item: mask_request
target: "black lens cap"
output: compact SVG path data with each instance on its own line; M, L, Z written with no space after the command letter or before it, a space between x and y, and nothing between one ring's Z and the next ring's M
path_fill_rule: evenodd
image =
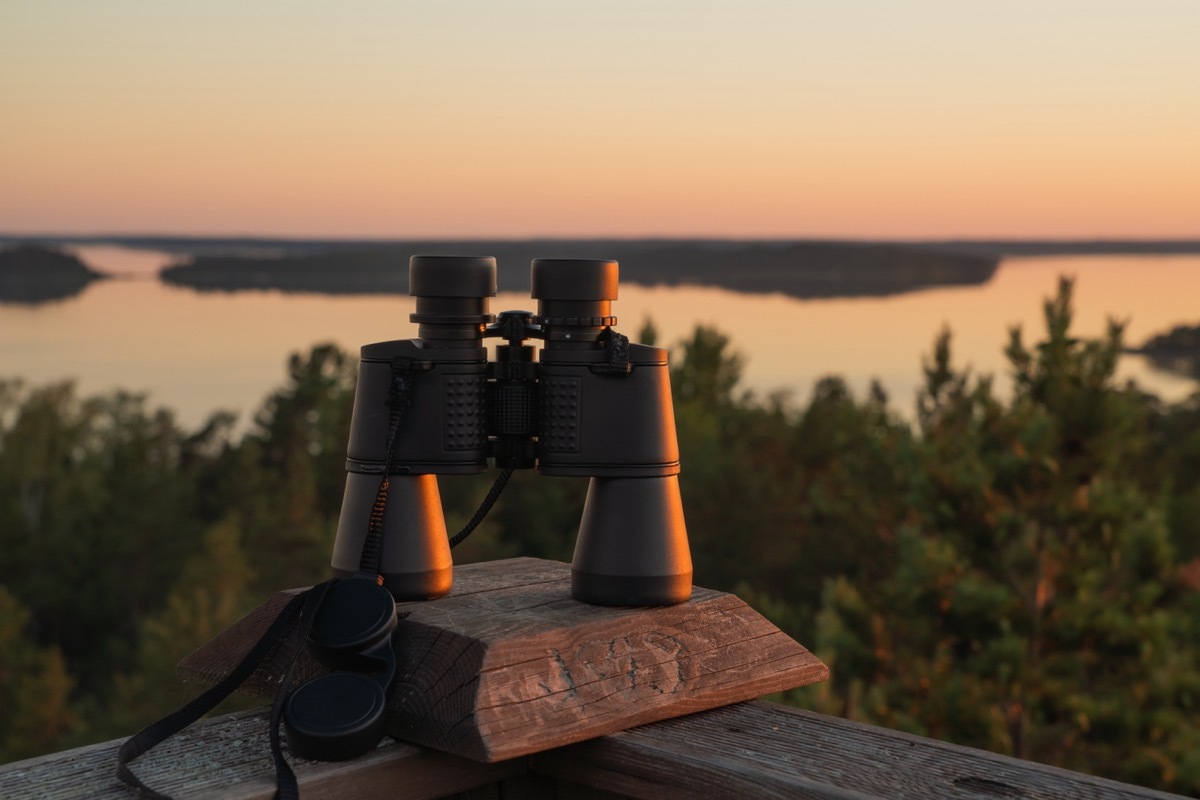
M371 647L394 630L396 623L395 601L389 591L373 581L358 579L337 582L329 588L313 622L309 637L310 642L318 648L329 651L349 651L360 652Z
M283 715L289 750L298 757L326 761L340 761L355 758L373 749L383 737L386 726L386 698L384 690L375 680L357 673L338 672L319 677L305 683L290 694L285 702Z

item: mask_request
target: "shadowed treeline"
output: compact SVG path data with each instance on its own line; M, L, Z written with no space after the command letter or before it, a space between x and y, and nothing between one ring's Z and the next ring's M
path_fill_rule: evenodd
M163 282L204 291L272 290L330 294L390 294L407 292L407 258L413 253L495 255L500 263L500 291L528 292L529 262L535 257L612 258L621 262L623 282L645 285L699 285L751 293L781 293L800 298L866 297L891 295L933 287L984 284L992 278L1002 257L1017 255L1122 254L1172 254L1200 252L1199 241L971 241L885 242L798 240L608 239L343 241L165 237L52 237L39 240L43 247L103 243L175 253L179 259L161 272ZM80 292L87 282L65 286L61 273L5 268L0 263L0 301L31 302L64 298ZM27 261L33 248L23 245L21 260Z
M1200 796L1200 393L1173 407L1113 378L1122 345L1119 325L1094 341L1071 335L1071 283L1045 304L1046 330L1031 340L1014 330L1006 348L1014 385L1007 397L954 363L949 332L938 335L927 359L915 426L891 413L881 388L856 399L836 376L821 381L805 404L755 396L741 388L742 358L724 333L702 326L673 347L671 377L683 469L680 479L698 585L736 592L831 665L829 682L789 694L786 701L868 722L1128 781ZM340 506L357 361L330 345L290 357L284 384L263 403L245 437L234 437L234 420L220 413L194 432L128 393L80 398L69 384L30 388L0 382L0 665L0 751L4 760L128 734L194 695L173 677L179 659L279 590L325 579ZM458 562L522 555L570 560L587 482L519 470L475 535L453 553ZM495 476L439 477L449 530L462 528Z
M1144 355L1158 369L1185 377L1200 379L1200 325L1180 325L1160 334L1151 337L1139 347L1128 348L1127 352Z
M14 246L0 248L0 302L34 304L63 299L79 294L93 281L103 279L103 275L89 268L74 256L51 249L29 244L19 244Z
M883 296L936 286L986 283L996 271L997 256L942 251L902 244L816 241L598 240L327 242L252 240L118 239L114 243L132 247L152 246L179 254L179 261L163 270L160 277L167 283L207 291L267 290L335 294L407 293L407 258L413 253L494 255L498 258L500 291L528 292L530 261L536 257L606 257L620 261L623 282L647 285L690 285L713 286L741 292L766 293L778 292L798 297ZM70 240L49 240L45 247L60 246Z
M994 274L998 261L995 257L936 252L900 245L835 242L739 242L648 240L547 240L539 241L423 241L310 250L268 258L240 255L200 255L163 271L162 278L169 283L205 290L272 289L340 294L407 293L407 265L409 254L484 254L498 257L500 291L529 291L529 263L535 257L585 258L600 255L620 261L622 282L649 285L704 285L744 292L778 292L799 297L880 296L934 286L984 283Z

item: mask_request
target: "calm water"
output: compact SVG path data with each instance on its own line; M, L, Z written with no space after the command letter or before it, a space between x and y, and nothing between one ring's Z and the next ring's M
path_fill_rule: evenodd
M944 324L953 330L955 362L995 376L1001 392L1008 388L1003 352L1009 326L1020 324L1031 342L1043 333L1042 299L1054 293L1059 274L1076 275L1076 335L1101 335L1109 315L1128 321L1127 342L1135 343L1174 324L1200 322L1200 256L1161 257L1089 256L1010 259L987 285L930 290L881 299L798 300L780 295L741 295L718 289L623 286L614 307L620 329L634 337L649 317L660 332L660 344L674 345L700 322L719 326L746 357L745 386L759 393L788 390L798 402L806 400L815 381L828 374L841 374L861 397L873 377L883 382L896 412L910 417L921 378L921 359ZM20 377L32 385L73 378L85 394L120 388L148 393L151 403L172 408L186 427L197 427L217 407L237 411L244 423L270 391L282 384L287 355L320 342L334 342L353 352L364 343L415 336L415 327L407 320L414 303L407 297L334 297L257 292L203 294L158 283L154 275L170 256L99 245L75 250L93 268L123 277L95 284L74 299L32 307L0 303L0 377ZM1198 389L1197 383L1152 370L1140 356L1124 356L1118 372L1168 400L1179 400ZM492 311L535 306L525 295L505 294L493 299Z

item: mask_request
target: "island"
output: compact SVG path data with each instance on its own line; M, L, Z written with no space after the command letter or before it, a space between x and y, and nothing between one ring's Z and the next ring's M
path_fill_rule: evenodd
M0 302L27 304L35 304L65 299L79 294L93 281L105 278L103 274L89 268L75 256L54 248L32 244L17 244L0 248Z
M830 241L623 240L544 240L520 241L418 241L300 246L268 257L242 253L199 253L160 272L164 282L206 291L271 290L336 294L407 294L407 262L411 254L483 254L497 257L500 291L529 292L529 262L536 257L577 258L611 258L620 261L622 282L643 285L707 285L747 293L781 293L800 298L884 296L939 286L984 284L994 276L1000 256L901 244Z
M1153 336L1136 348L1127 348L1126 352L1142 355L1156 368L1177 375L1200 380L1200 325L1179 325L1164 333Z

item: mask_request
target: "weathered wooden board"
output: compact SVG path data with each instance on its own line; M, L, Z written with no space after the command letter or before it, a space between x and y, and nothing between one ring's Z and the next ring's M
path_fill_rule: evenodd
M813 655L732 595L696 587L688 604L659 608L607 608L579 603L569 596L569 566L533 558L456 567L454 592L439 600L398 604L404 615L396 638L399 678L392 696L391 735L479 761L497 762L648 723L712 708L823 680L829 670ZM212 682L227 674L287 602L282 593L181 662L181 676ZM271 655L249 683L249 690L272 695L292 656L283 648ZM317 665L301 655L297 672L300 678L320 671Z
M704 797L784 798L795 800L969 800L1012 798L1027 800L1169 800L1178 796L760 701L732 705L645 726L503 763L486 764L390 740L367 755L349 762L323 763L292 760L303 798L437 798L461 792L460 800L499 800L512 797L637 798L652 800ZM259 711L228 715L192 726L136 761L133 767L149 784L179 799L220 797L241 800L270 800L275 790L267 739L268 713ZM122 800L135 794L115 778L116 753L122 739L0 766L0 798L46 798L50 800Z
M679 800L698 797L747 797L784 800L865 800L872 797L893 800L1168 800L1178 796L1001 755L757 700L645 726L530 757L530 771L619 796L652 800Z
M150 787L173 798L221 798L225 800L269 800L275 796L275 775L268 742L269 712L257 710L228 715L194 724L133 762L131 769ZM290 758L304 800L352 798L356 800L392 800L397 797L432 800L523 775L527 769L523 761L500 764L484 764L388 739L377 749L350 762L317 762ZM35 798L42 800L128 800L139 795L116 778L117 753L122 739L0 766L0 799Z

